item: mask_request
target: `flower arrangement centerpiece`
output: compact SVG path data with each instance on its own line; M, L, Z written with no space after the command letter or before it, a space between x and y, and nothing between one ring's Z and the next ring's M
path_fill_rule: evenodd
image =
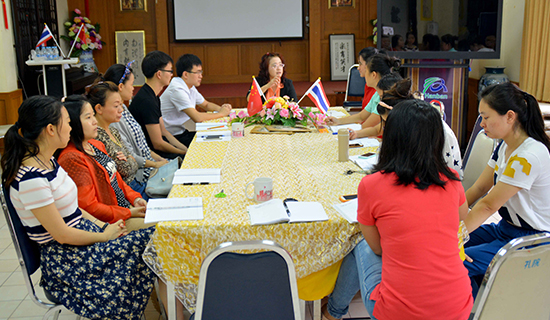
M101 50L105 43L101 40L102 38L99 33L100 26L97 22L94 26L87 17L84 17L79 9L75 9L72 13L72 19L64 23L65 28L67 32L67 35L62 35L61 38L69 42L71 47L74 45L74 49L71 54L71 57L79 57L83 51ZM78 34L79 30L81 26L83 26L82 31Z
M290 102L288 96L282 97L270 97L263 105L263 109L258 113L252 116L248 116L246 112L242 111L237 114L233 113L230 114L230 123L237 122L244 122L247 126L256 124L271 125L282 125L291 127L295 127L297 125L307 126L309 121L318 125L324 125L326 120L326 116L318 111L312 111L311 107L302 108L295 102Z
M373 27L373 31L371 36L367 37L367 38L372 40L374 45L378 44L377 43L377 19L373 19L369 21Z

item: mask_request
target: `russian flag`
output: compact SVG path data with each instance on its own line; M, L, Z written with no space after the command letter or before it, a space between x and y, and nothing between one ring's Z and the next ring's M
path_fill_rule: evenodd
M320 77L308 90L306 94L314 103L321 113L325 114L328 110L330 106L330 104L328 100L321 82L321 81Z
M37 47L42 46L40 45L45 46L47 41L53 38L53 37L48 27L45 25L41 36L36 46Z

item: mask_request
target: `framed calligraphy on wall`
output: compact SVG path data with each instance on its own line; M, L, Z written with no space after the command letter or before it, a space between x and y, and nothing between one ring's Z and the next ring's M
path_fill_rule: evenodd
M141 69L141 63L146 53L145 44L145 31L115 31L116 53L116 62L125 65L131 61L135 60L131 67L135 77L134 86L142 86L145 82L145 78Z
M348 70L355 62L355 55L354 34L346 34L342 35L329 35L330 55L330 61L331 81L340 80L347 80Z

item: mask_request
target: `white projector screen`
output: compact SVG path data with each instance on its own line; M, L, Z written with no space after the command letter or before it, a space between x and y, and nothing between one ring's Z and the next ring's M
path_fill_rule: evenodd
M302 0L280 0L276 1L270 0L174 0L174 24L176 40L213 40L279 38L303 38L303 9Z

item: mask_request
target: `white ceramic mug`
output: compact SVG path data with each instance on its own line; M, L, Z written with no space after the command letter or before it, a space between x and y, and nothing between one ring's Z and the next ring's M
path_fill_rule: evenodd
M244 123L240 122L234 122L236 123L232 123L231 127L232 129L232 134L231 132L232 137L243 137L244 135Z
M260 177L251 182L247 183L244 190L245 194L247 198L255 200L257 202L262 202L267 201L273 199L273 179L266 177ZM254 193L251 197L247 191L248 187L252 183L254 187Z

